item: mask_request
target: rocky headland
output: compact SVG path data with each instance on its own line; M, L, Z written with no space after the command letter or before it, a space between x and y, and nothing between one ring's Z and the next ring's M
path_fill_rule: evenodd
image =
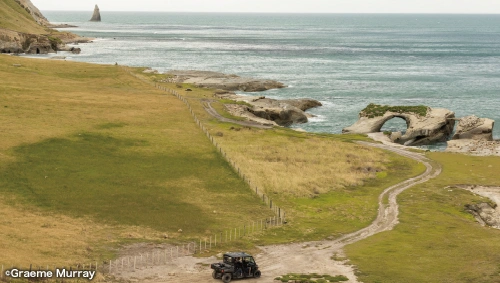
M30 0L16 0L16 3L23 9L33 18L34 26L38 26L39 33L33 33L25 32L3 28L0 28L0 53L9 54L43 54L54 53L58 51L71 51L76 54L80 52L79 48L75 48L67 47L66 44L73 43L81 43L88 42L91 40L68 32L58 32L51 29L53 26L33 4Z
M277 81L271 80L242 77L233 74L229 74L207 71L185 70L187 71L173 70L165 73L168 77L161 81L171 83L188 83L197 87L217 89L214 93L214 97L235 101L234 105L230 103L226 104L226 108L232 115L246 118L247 120L266 125L285 126L289 126L293 124L307 123L311 115L305 112L309 109L323 105L320 102L312 99L297 99L279 100L267 98L264 96L237 95L234 91L248 92L258 92L287 87L282 83ZM149 73L156 72L149 69L144 72Z
M217 90L214 94L215 97L222 99L228 99L240 103L230 104L226 104L226 108L228 112L235 116L244 117L251 121L266 124L270 122L274 125L281 126L289 126L294 124L308 123L308 118L312 117L312 115L305 112L309 109L323 105L320 102L312 99L297 99L279 100L267 98L263 96L253 96L239 95L229 91L221 90Z
M229 91L257 92L287 87L283 83L272 80L265 80L245 77L241 77L236 75L207 71L185 70L174 70L166 72L168 77L163 81L173 83L189 83L199 87L203 87L219 89Z
M425 106L391 106L371 104L360 112L358 121L354 124L343 129L343 133L356 133L367 134L373 138L380 141L408 146L414 146L431 144L437 142L447 142L447 152L464 153L475 155L500 155L500 141L493 140L493 133L494 121L487 118L480 118L474 115L459 118L455 118L454 112L447 109L439 108L433 108ZM385 123L394 118L400 118L405 120L407 125L407 132L394 132L386 133L382 136L381 129ZM455 127L456 121L458 121L456 128Z
M448 140L453 130L455 123L455 113L449 110L440 108L433 108L425 106L390 106L371 104L360 112L358 121L351 126L343 129L343 133L352 133L367 134L379 132L385 123L394 118L400 118L405 120L407 125L407 129L405 133L400 132L392 133L390 137L393 142L409 146L413 146L429 144Z

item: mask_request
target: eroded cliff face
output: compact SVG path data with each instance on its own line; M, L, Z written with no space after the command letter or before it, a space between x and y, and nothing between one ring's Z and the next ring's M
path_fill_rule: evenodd
M89 42L89 39L80 37L77 35L67 32L58 32L49 28L52 26L48 20L43 16L39 9L34 6L30 0L13 0L31 15L36 23L32 24L42 27L37 34L33 34L10 29L0 28L0 53L7 54L42 54L53 53L59 50L63 50L74 51L75 48L69 50L69 48L65 47L65 44L79 42ZM26 17L19 13L18 17ZM15 13L15 10L14 10L9 13Z
M29 0L14 0L19 4L30 14L37 23L43 26L47 26L51 23L47 20L36 6Z
M7 54L19 54L23 53L30 54L42 54L53 53L57 47L58 43L58 39L49 37L45 35L38 35L22 33L8 30L0 29L0 53Z
M343 129L343 133L351 133L366 134L380 132L384 124L388 121L394 118L400 118L405 120L407 125L407 129L405 133L391 133L391 139L393 142L411 146L430 144L447 140L453 131L455 122L455 113L447 109L422 106L391 106L371 104L360 112L359 119L356 123Z

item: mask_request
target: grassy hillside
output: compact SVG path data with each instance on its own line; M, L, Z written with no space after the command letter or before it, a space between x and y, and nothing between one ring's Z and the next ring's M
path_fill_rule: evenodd
M226 101L213 99L213 90L200 89L193 86L185 86L194 90L190 92L179 90L189 101L197 116L203 121L217 142L250 180L253 188L257 187L287 212L287 218L291 225L275 229L271 233L252 239L259 244L284 243L292 241L318 240L355 231L370 224L376 216L378 196L386 187L423 172L425 168L417 162L379 150L358 145L354 141L368 139L361 135L336 135L299 132L284 128L277 128L267 130L245 127L229 123L223 123L208 114L201 104L210 97L212 106L224 115L228 116L223 105ZM175 88L174 84L165 86Z
M1 247L3 251L2 264L22 263L27 259L43 264L109 258L109 246L132 241L162 241L163 235L169 234L169 241L179 241L211 234L242 223L272 216L271 211L264 206L221 156L194 122L188 110L181 101L136 79L119 66L108 66L49 60L37 60L0 55L0 75L4 79L0 85L0 126L2 133L0 144L0 213L5 220L0 222ZM210 90L196 89L191 92L181 91L191 102L196 113L213 134L222 134L218 141L259 186L286 210L291 225L254 236L250 243L275 243L322 238L356 230L368 224L376 216L376 197L385 186L421 172L422 168L408 160L375 150L369 152L351 141L363 136L340 137L302 133L286 129L264 130L252 129L232 130L230 124L219 122L205 112L200 102L211 94ZM50 239L55 239L62 248L55 251ZM16 219L23 219L23 225L12 226ZM63 251L77 251L68 258ZM359 159L359 151L365 152L363 159Z
M379 234L347 247L347 256L360 270L360 280L366 283L382 282L387 283L412 282L447 283L460 283L473 282L492 283L500 282L500 230L480 226L469 213L464 210L464 205L486 200L464 190L447 188L451 185L466 184L475 184L500 186L498 175L500 157L473 157L455 154L433 153L428 156L443 165L443 173L429 182L406 191L399 198L401 212L399 225L392 231Z
M20 32L34 34L46 34L50 33L47 29L37 24L37 23L28 12L21 7L18 3L13 0L2 0L0 3L0 28L8 29Z
M35 259L41 264L67 261L65 255L38 243L49 243L54 233L58 234L58 243L63 249L82 250L81 254L68 258L81 260L98 255L94 245L119 241L123 234L127 235L128 241L136 239L159 239L166 233L173 240L213 233L227 227L237 227L241 222L264 218L273 215L251 192L247 186L228 165L193 121L186 107L175 97L166 95L135 79L120 67L73 63L53 60L36 60L0 55L0 126L2 134L0 141L0 201L4 216L0 222L1 263L10 264ZM78 227L79 241L72 237L73 233L61 234L62 224L57 224L62 216L66 224ZM27 225L12 227L16 219L23 219L23 223L36 223L35 219L40 219L39 226ZM40 233L33 240L31 231L38 229ZM45 256L31 251L40 249L46 252ZM109 227L118 227L107 235ZM96 252L86 251L87 246Z

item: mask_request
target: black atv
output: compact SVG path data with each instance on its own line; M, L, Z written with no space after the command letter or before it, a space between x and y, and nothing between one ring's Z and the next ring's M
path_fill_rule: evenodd
M262 275L257 265L252 256L243 252L231 252L223 255L223 262L211 264L211 269L213 269L212 277L215 279L222 279L222 281L226 283L231 281L233 279L258 278Z

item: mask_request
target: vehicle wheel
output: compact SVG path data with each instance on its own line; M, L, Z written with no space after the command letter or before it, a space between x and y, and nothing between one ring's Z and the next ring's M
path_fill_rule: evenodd
M232 275L229 273L227 273L222 276L222 281L226 283L230 282L232 278Z
M256 270L253 275L255 279L256 278L260 278L261 274L261 271L260 270Z
M214 270L212 273L212 275L213 279L217 279L217 272Z

